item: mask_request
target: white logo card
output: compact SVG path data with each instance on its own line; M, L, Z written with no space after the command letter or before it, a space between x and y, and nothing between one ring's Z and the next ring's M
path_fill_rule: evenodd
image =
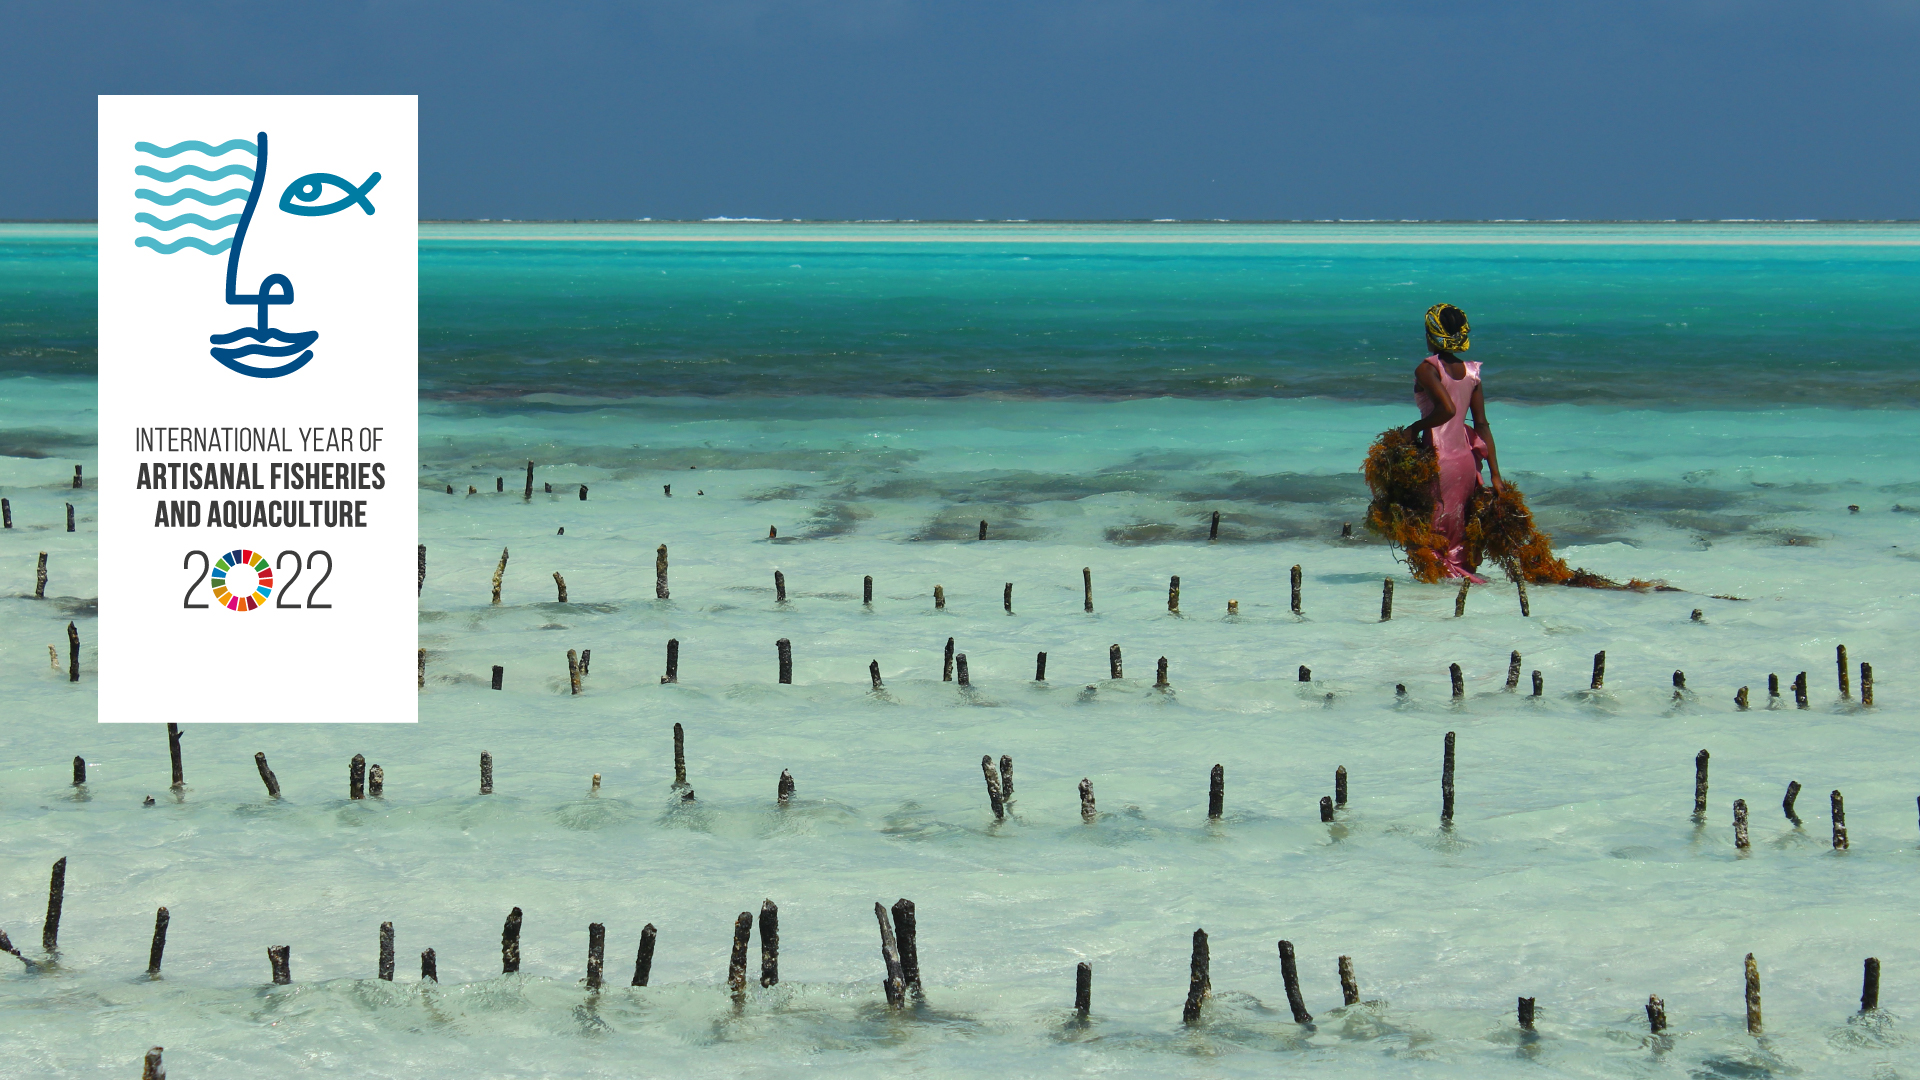
M99 100L99 719L104 722L411 722L417 719L415 561L417 534L417 99L411 96L102 96Z

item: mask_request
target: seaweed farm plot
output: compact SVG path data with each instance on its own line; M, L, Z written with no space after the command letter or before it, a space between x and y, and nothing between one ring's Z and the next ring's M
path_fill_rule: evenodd
M58 522L71 462L13 491L16 530L0 552L9 724L0 776L0 922L18 956L0 956L0 1033L21 1076L127 1075L156 1046L173 1078L307 1074L398 1076L786 1075L800 1064L842 1075L1506 1076L1905 1075L1920 983L1914 621L1898 494L1866 484L1767 500L1738 539L1682 543L1655 524L1625 541L1568 543L1569 558L1611 578L1669 582L1667 592L1531 587L1526 615L1513 585L1421 585L1376 542L1341 537L1360 499L1297 509L1300 537L1248 536L1255 502L1111 492L997 508L933 466L536 465L518 448L430 460L423 482L418 635L419 724L279 725L211 722L274 706L273 656L208 657L206 695L177 723L94 723L95 657L86 504L76 533L17 524ZM1545 529L1556 528L1552 484L1528 481ZM839 497L893 469L893 494ZM1144 520L1165 539L1107 538Z

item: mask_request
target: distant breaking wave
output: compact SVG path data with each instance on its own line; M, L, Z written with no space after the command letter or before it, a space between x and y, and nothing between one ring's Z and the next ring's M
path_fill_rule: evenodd
M135 197L167 206L174 205L184 200L190 200L204 204L211 205L234 201L245 201L249 195L249 191L245 189L233 189L217 194L205 192L190 188L183 188L169 195L142 188L135 192Z
M164 182L172 182L188 176L206 180L216 180L231 176L237 176L250 180L255 176L254 170L246 166L238 164L230 164L215 170L210 170L194 165L183 165L171 171L162 171L151 166L142 165L135 168L136 175Z
M135 238L135 245L153 250L161 254L171 254L189 247L208 254L217 254L227 251L231 246L232 242L231 238L223 239L213 245L197 237L182 237L169 242L162 242L146 235Z
M151 214L142 212L135 215L135 220L140 223L152 226L163 231L170 231L184 225L191 225L210 230L226 228L237 223L242 215L234 214L214 219L209 219L196 213L187 213L164 219Z
M253 141L241 139L233 139L215 146L199 140L187 140L165 147L144 141L136 142L134 147L136 151L164 158L169 158L188 151L198 151L209 156L219 156L237 150L258 156L258 147Z

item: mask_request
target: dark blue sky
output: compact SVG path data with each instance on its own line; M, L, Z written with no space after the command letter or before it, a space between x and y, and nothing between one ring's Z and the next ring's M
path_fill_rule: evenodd
M1061 0L699 0L652 2L47 3L0 0L0 126L9 166L0 171L0 218L92 217L96 93L417 93L421 95L423 216L455 218L913 217L918 218L1920 218L1920 4L1912 0L1630 0L1506 3Z

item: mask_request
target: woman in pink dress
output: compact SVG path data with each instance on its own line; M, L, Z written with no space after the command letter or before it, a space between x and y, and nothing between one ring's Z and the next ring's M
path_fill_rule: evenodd
M1454 354L1469 350L1469 326L1464 312L1448 303L1431 307L1426 314L1426 339L1432 353L1416 367L1414 399L1423 416L1406 431L1430 444L1437 454L1439 472L1433 528L1444 537L1449 547L1438 553L1446 576L1485 582L1465 564L1465 511L1474 492L1481 485L1480 460L1486 460L1495 493L1504 490L1482 394L1479 363L1462 360ZM1469 432L1464 419L1471 409L1474 428Z

